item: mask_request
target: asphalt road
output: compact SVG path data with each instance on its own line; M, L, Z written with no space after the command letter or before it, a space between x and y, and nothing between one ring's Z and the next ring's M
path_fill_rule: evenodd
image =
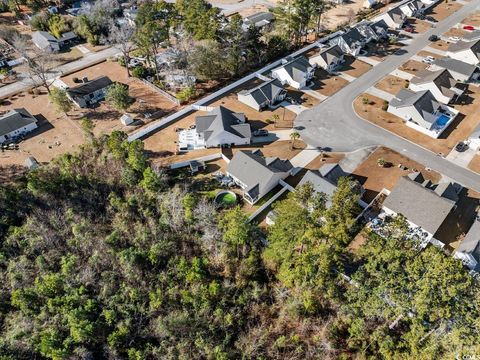
M392 55L387 59L374 67L368 72L352 82L335 94L316 106L298 115L295 124L303 140L312 146L334 151L352 151L369 146L380 145L388 147L451 178L464 186L480 192L480 175L453 163L424 148L367 121L358 116L353 109L353 102L355 98L406 61L430 43L427 38L433 34L440 35L453 27L477 8L480 4L480 0L473 0L465 6L423 34L414 35L414 40L399 53Z
M75 72L91 65L102 61L121 52L116 47L111 47L100 51L88 53L80 59L65 64L58 67L49 74L49 79L53 80L63 74ZM4 98L27 90L37 83L38 86L41 82L37 79L33 79L26 77L21 80L19 80L14 83L0 87L0 98Z

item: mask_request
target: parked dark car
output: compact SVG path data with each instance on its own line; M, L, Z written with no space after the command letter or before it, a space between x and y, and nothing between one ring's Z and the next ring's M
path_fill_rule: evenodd
M436 19L431 16L427 16L426 15L425 20L436 23L437 22L438 22Z
M432 35L427 39L430 41L435 42L439 40L440 38L436 35Z
M404 29L405 32L412 33L414 32L414 28L410 26L406 26Z
M259 129L260 130L256 130L253 132L253 136L260 137L265 137L269 135L267 134L269 134L267 130Z
M469 148L468 144L467 144L463 142L459 142L455 147L455 150L458 152L463 152L465 151Z

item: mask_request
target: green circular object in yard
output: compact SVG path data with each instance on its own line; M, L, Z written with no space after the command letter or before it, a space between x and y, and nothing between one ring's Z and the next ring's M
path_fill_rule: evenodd
M215 200L215 202L220 205L222 205L228 207L234 205L237 201L237 196L234 192L228 191L221 191L216 195Z

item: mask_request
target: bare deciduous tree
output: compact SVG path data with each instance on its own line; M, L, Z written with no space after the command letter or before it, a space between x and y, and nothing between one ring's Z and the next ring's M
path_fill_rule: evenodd
M133 43L131 41L135 31L134 27L128 24L123 24L120 28L112 21L109 26L109 33L107 41L113 45L117 45L121 52L124 58L128 77L130 77L130 71L129 67L130 59L130 54L134 47Z

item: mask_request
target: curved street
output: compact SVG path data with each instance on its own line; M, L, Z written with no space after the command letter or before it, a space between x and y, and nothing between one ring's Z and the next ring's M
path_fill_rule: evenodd
M447 31L465 18L479 6L479 0L473 0L441 22L437 23L435 28L430 29L422 34L414 35L413 41L397 53L392 55L327 99L316 106L299 114L296 119L295 126L304 141L311 146L329 151L351 151L368 146L379 145L388 147L404 155L437 171L463 185L480 192L480 175L468 169L459 166L422 147L365 120L358 116L352 107L354 99L421 50L430 43L427 38L433 34L439 35Z

